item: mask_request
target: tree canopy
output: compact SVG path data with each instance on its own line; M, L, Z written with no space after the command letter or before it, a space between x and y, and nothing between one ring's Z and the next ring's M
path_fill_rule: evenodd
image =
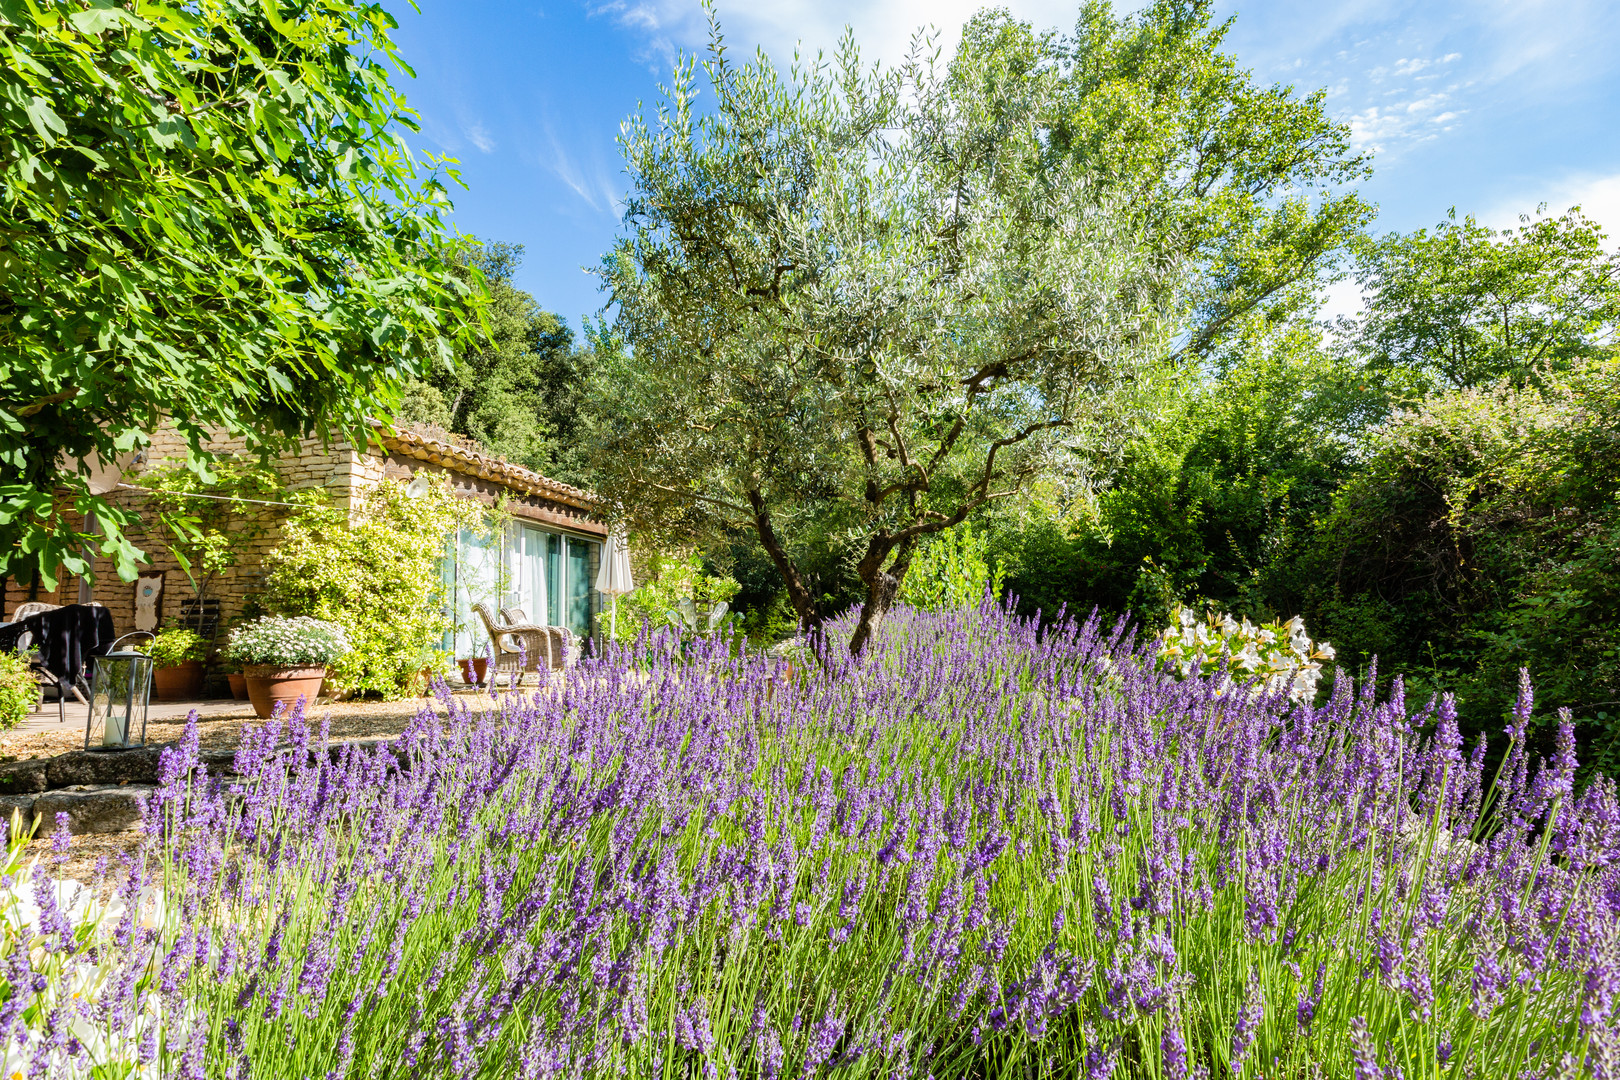
M970 51L943 71L917 51L898 70L865 69L847 35L834 61L778 71L765 56L734 65L716 28L702 68L715 95L711 111L699 113L694 63L685 60L657 114L629 120L622 140L632 182L625 215L627 235L605 260L602 275L617 307L615 329L629 348L602 363L592 387L592 461L599 492L644 529L753 530L781 574L800 620L814 626L823 618L792 557L796 531L831 526L853 537L866 604L850 648L857 652L891 603L919 539L958 524L977 508L1017 492L1155 350L1174 266L1149 242L1129 209L1102 196L1079 163L1048 163L1038 124L1052 84L993 80Z
M1357 279L1363 289L1364 311L1338 326L1351 354L1403 396L1482 387L1506 378L1519 386L1614 351L1620 337L1620 252L1605 252L1603 231L1575 207L1560 216L1522 216L1519 227L1496 231L1454 211L1431 232L1393 233L1365 244L1357 265Z
M997 9L975 15L964 31L958 70L1006 97L1020 83L1042 103L1031 119L1042 133L1047 168L1082 168L1096 187L1139 208L1152 243L1182 255L1188 267L1183 316L1173 354L1176 359L1205 358L1237 336L1252 335L1251 316L1276 325L1312 308L1318 284L1338 271L1341 256L1376 212L1351 185L1370 174L1370 160L1351 151L1349 127L1328 116L1323 89L1299 97L1291 86L1261 84L1220 47L1233 20L1215 21L1212 0L1156 0L1135 14L1119 16L1108 2L1090 0L1070 34L1040 33Z
M523 255L523 246L496 241L469 246L462 254L464 276L479 279L488 296L484 308L487 324L458 351L454 365L440 365L408 386L399 414L400 419L432 423L474 440L493 453L566 482L576 480L579 466L576 444L580 398L592 358L592 349L577 347L573 332L560 317L542 308L531 295L512 282Z
M228 0L200 5L152 0L117 5L99 0L2 0L0 9L0 339L0 573L36 575L53 586L59 566L86 574L82 545L93 542L131 575L138 553L120 533L126 517L90 491L86 477L95 465L136 449L167 418L191 441L191 468L207 474L206 439L218 430L242 434L267 451L303 435L365 437L369 415L391 415L404 379L448 360L469 319L441 215L448 204L435 161L415 161L400 134L415 124L388 71L402 63L389 36L395 22L379 5L351 0ZM98 512L103 536L88 537L63 511Z

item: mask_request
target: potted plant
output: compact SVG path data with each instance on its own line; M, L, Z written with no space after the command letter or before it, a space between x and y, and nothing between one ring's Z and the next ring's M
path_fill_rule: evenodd
M458 659L458 664L465 683L472 686L483 686L489 663L487 642L479 641L474 644L472 656Z
M207 653L207 643L195 630L179 627L172 627L158 633L144 649L153 659L153 687L158 700L168 702L195 700L201 696L204 676L203 661Z
M249 699L246 687L246 676L240 671L240 665L232 663L223 672L227 680L233 700L238 701L248 701Z
M225 651L226 658L242 665L248 695L258 717L269 718L277 702L292 706L301 698L308 705L316 700L329 665L351 650L344 629L333 622L307 617L266 616L240 626L231 633Z

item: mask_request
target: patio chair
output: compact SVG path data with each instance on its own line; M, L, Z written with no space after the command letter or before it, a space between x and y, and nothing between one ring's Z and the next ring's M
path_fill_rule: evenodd
M541 671L541 664L549 664L551 636L544 627L507 625L490 612L488 607L481 602L472 604L472 609L481 619L494 650L494 670L491 674L492 681L504 672L509 676L509 686L516 686L524 673Z
M546 631L550 638L547 654L548 663L551 670L559 670L574 666L578 661L580 650L578 639L569 628L558 626L541 626L531 622L523 608L500 608L500 614L504 625L509 627L520 626L528 628L538 628Z
M18 623L43 612L58 609L61 605L36 601L21 603L12 614L11 622Z

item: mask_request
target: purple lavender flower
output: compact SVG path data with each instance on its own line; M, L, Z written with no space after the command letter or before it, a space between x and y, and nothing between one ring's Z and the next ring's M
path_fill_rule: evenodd
M1378 1064L1376 1051L1366 1022L1363 1017L1357 1016L1352 1019L1350 1028L1355 1080L1384 1080L1384 1073Z
M1241 1073L1245 1059L1255 1040L1256 1033L1264 1019L1264 1008L1263 989L1257 974L1251 973L1244 1002L1239 1011L1231 1040L1231 1058L1233 1073Z

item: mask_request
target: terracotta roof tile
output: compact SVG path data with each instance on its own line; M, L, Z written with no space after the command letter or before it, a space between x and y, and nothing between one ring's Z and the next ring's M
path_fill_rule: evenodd
M410 425L400 425L392 430L379 422L375 427L378 441L386 448L402 455L436 464L460 473L494 481L515 490L539 496L587 511L595 509L595 499L589 492L548 478L535 471L490 454L473 444L461 440L447 432Z

